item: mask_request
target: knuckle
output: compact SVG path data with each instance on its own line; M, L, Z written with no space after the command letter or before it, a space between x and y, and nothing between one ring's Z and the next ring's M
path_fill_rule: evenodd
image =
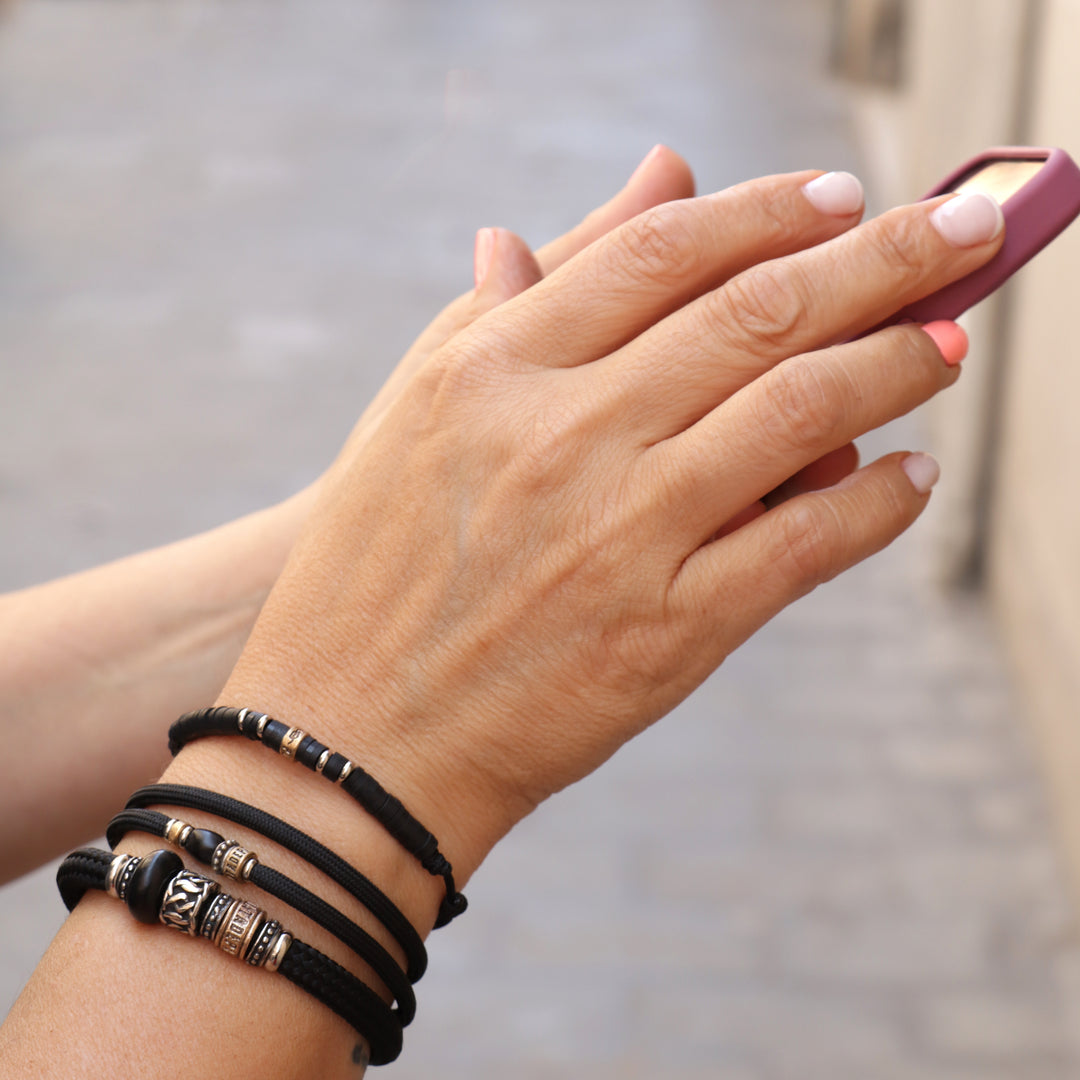
M775 262L761 264L736 276L714 295L720 306L719 316L722 321L731 324L737 337L744 339L752 349L763 348L772 353L791 347L792 340L800 335L807 323L806 289L800 273L793 265Z
M636 279L648 281L678 281L692 276L700 264L703 251L703 241L686 202L675 202L654 207L638 215L620 230L620 244L608 246L609 257L618 262L618 267Z
M773 369L759 381L760 393L756 398L757 423L770 444L785 450L817 449L824 442L834 440L846 423L849 392L838 372L816 357L802 357Z
M925 277L927 270L926 252L919 227L908 215L886 215L867 226L867 237L876 258L886 266L894 286L904 289L915 285Z
M778 515L778 527L773 558L786 574L809 591L834 576L839 570L838 553L843 549L845 529L841 520L827 503L795 501L784 508L784 512Z

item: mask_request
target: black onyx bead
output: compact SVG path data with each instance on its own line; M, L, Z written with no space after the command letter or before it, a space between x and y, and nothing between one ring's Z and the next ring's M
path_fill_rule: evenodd
M206 865L211 865L214 852L219 845L224 842L224 837L213 831L205 829L193 829L184 844L184 848L200 862Z
M134 873L127 889L126 902L134 917L141 922L151 924L159 922L160 908L170 881L184 868L183 860L176 853L165 850L158 850L145 857Z

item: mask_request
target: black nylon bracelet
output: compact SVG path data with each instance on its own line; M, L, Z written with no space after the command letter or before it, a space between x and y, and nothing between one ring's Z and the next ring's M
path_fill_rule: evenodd
M331 1009L362 1035L370 1047L372 1065L388 1064L399 1056L402 1046L402 1027L387 1004L365 984L320 951L285 932L263 912L249 905L256 915L249 919L253 930L232 949L216 937L214 944L249 964L277 972ZM79 849L64 859L57 871L57 885L70 912L91 887L127 901L134 911L130 898L110 887L110 872L115 860L133 859L94 849ZM203 890L201 901L213 900L224 909L233 898L219 892L216 882L183 869L162 885L160 921L173 927L176 923L166 921L169 891L175 888L180 878L185 878L185 897ZM214 904L203 902L186 906L188 933L199 937ZM273 943L283 943L284 951L270 967ZM136 863L167 855L183 866L177 856L158 851Z
M415 856L427 872L444 879L446 891L435 924L436 929L445 925L466 910L468 900L456 890L451 863L440 853L435 836L415 819L400 800L390 794L368 773L301 730L287 725L255 710L217 705L191 712L180 717L169 729L169 749L174 756L191 740L212 735L243 735L253 741L261 742L290 760L296 760L311 770L338 784L374 818L409 852Z
M232 849L243 851L243 875L221 871L233 879L247 880L269 894L283 901L333 934L369 965L391 992L399 1004L395 1012L402 1026L407 1026L415 1018L416 998L404 972L379 942L358 925L318 896L280 872L255 860L256 856L234 844ZM126 809L114 816L106 830L107 841L113 850L128 831L140 831L166 839L182 848L200 862L219 870L216 851L212 861L194 840L202 840L198 833L206 833L222 845L230 844L220 835L188 826L186 830L179 828L172 830L179 836L175 840L169 834L170 822L182 826L186 824L157 811L141 809Z
M344 888L378 918L405 953L407 978L415 984L426 971L427 955L422 939L400 910L376 886L338 855L303 832L262 810L221 794L186 785L156 784L139 788L127 801L126 808L145 808L156 805L178 806L206 812L251 829L304 859Z

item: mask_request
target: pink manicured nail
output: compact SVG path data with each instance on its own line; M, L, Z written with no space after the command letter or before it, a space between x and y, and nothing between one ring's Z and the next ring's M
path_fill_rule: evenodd
M931 455L924 453L912 453L903 458L900 463L901 467L918 493L922 495L928 494L937 482L940 476L940 467L938 463Z
M832 216L849 216L861 210L864 204L864 192L860 181L852 174L845 172L828 172L804 185L803 190L810 202L819 212Z
M476 291L481 289L488 272L495 242L495 230L491 228L481 228L476 235L474 249L474 279Z
M968 351L968 338L966 333L957 323L946 320L939 320L922 325L922 329L935 342L947 365L956 366L964 359Z
M664 148L663 144L657 143L642 160L631 175L627 183L628 185L632 183L643 173L648 169L653 161L660 153Z
M930 220L934 227L947 242L958 247L972 247L993 240L1004 227L1004 217L1000 206L994 198L984 192L971 192L959 195L940 205L932 212Z

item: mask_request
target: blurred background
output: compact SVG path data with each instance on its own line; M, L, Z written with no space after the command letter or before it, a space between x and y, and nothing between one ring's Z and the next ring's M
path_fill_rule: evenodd
M0 10L0 589L17 588L201 530L287 496L318 475L408 343L445 301L470 287L476 228L504 224L539 246L612 194L657 140L686 155L704 192L770 171L849 168L867 181L872 212L914 197L983 146L1029 141L1080 150L1073 44L1080 36L1077 0L670 0L666 3L340 0L21 0ZM713 1080L1069 1080L1080 1075L1080 967L1073 886L1080 870L1080 500L1074 498L1080 431L1073 418L1080 346L1069 314L1080 275L1080 230L1073 230L967 320L974 344L961 384L932 408L867 438L863 457L896 448L932 448L945 467L930 513L892 549L793 607L745 647L681 709L520 826L470 883L470 915L432 937L432 962L395 1076L709 1077ZM0 1012L6 1011L64 914L48 868L0 891Z

